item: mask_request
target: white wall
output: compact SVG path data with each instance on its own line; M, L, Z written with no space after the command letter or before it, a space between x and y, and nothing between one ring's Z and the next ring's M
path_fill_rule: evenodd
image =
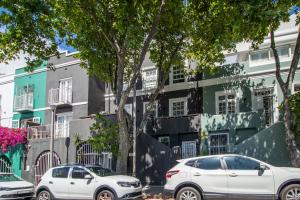
M11 127L11 122L13 115L13 105L14 85L14 74L9 74L11 75L4 75L0 76L0 87L1 105L0 117L1 115L0 125L4 127Z

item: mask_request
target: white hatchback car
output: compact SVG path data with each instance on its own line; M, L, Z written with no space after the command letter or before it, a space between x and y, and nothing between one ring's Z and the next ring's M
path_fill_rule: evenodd
M276 167L255 159L244 156L236 155L217 155L215 156L208 156L192 158L179 161L180 163L167 172L166 177L167 181L164 187L166 196L172 196L178 200L226 199L243 200L247 199L260 200L273 200L277 199L284 200L300 200L300 169L296 168L292 168Z
M34 185L30 183L11 173L0 173L0 200L7 200L26 199L31 199L34 195Z
M66 165L67 166L59 166L48 170L43 176L36 189L37 200L66 199L71 200L82 199L97 200L105 200L128 199L135 199L142 196L142 187L140 181L136 178L130 176L118 175L111 175L110 171L99 166Z

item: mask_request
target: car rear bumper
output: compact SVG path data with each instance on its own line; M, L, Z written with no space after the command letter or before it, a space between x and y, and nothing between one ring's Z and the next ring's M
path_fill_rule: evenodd
M164 189L163 192L163 197L166 198L174 198L175 192L174 190L166 189Z

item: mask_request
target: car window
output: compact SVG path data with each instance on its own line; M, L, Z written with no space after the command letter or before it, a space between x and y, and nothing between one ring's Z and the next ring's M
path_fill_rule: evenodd
M23 180L13 174L1 174L0 177L0 182L4 182L17 181L21 181Z
M112 170L110 169L104 168L97 166L87 166L86 168L88 169L99 176L109 176L113 174Z
M258 170L260 166L260 163L254 160L247 158L239 156L225 156L224 159L226 163L228 169L233 170Z
M209 170L213 170L222 169L219 157L211 157L207 158L203 158L199 159L195 162L195 167L200 169Z
M54 168L52 171L52 177L55 178L67 178L68 176L69 171L70 167L62 167L60 168Z
M197 160L190 160L186 162L185 165L192 167L195 165L195 161Z
M77 167L74 167L72 171L72 178L75 179L85 179L83 178L87 175L90 175L90 173L85 170L85 169Z

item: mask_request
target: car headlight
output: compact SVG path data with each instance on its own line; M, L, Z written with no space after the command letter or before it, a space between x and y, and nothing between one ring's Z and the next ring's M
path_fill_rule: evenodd
M122 187L131 187L132 186L131 183L127 182L117 182L118 185Z

